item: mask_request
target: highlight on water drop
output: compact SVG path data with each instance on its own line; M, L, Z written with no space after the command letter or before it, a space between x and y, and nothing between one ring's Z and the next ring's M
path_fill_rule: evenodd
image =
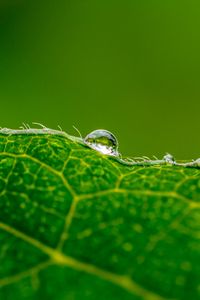
M98 151L103 154L107 155L116 156L118 157L119 156L118 147L118 142L116 137L110 132L106 130L102 129L97 129L99 130L95 130L88 134L84 139L84 143L91 148Z

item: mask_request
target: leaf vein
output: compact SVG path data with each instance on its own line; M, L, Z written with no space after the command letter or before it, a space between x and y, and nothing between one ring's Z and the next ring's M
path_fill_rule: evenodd
M72 257L66 255L57 250L52 248L33 238L28 236L24 233L0 221L0 228L5 231L37 248L44 253L48 255L55 264L64 266L96 276L106 281L116 285L122 288L131 294L135 294L141 297L146 300L163 300L166 299L157 294L144 288L135 282L130 278L126 276L113 273L99 268L94 265L89 264L77 260Z

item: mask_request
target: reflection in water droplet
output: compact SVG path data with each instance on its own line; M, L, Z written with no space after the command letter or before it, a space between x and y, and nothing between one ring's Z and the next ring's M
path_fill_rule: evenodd
M170 154L166 154L163 158L164 161L171 164L175 164L176 162L174 157Z
M103 154L114 156L119 156L118 147L118 142L116 137L110 132L106 130L100 129L98 130L96 130L90 133L85 137L84 142L87 145L91 148L96 150L102 153Z

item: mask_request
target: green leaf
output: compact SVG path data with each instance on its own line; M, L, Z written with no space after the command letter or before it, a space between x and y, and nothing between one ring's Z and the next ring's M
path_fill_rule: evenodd
M150 300L169 299L200 299L200 170L173 166L128 167L81 144L77 139L73 139L64 134L59 135L46 130L25 131L1 131L0 138L0 300L34 300L38 299L57 300L115 300L146 299Z

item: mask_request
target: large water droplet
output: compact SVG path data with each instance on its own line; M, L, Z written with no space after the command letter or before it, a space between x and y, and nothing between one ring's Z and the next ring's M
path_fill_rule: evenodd
M86 136L84 140L85 144L89 146L89 147L98 151L104 154L114 156L119 156L118 147L118 142L116 137L110 132L106 130L101 129L93 131Z

